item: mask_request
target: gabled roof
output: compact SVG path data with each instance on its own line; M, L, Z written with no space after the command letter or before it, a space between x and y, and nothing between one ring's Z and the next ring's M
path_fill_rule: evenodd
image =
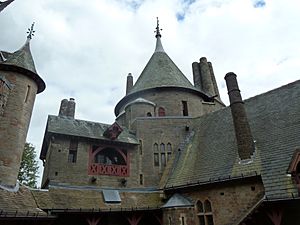
M49 115L48 118L45 134L43 142L42 149L40 157L42 159L46 156L47 150L47 145L48 139L51 134L56 134L72 136L77 137L82 137L96 140L113 141L103 135L103 133L112 125L100 123L82 120L75 119L62 116ZM130 134L128 130L124 127L122 127L123 131L114 142L124 143L131 144L139 144L139 142L133 134Z
M196 129L196 134L191 142L181 153L180 158L172 174L169 178L167 182L166 188L185 186L188 184L208 183L220 180L229 180L235 177L246 177L255 174L260 175L264 185L266 198L270 199L287 198L291 198L298 195L297 189L291 178L287 174L287 170L295 149L300 146L300 109L299 105L300 99L300 80L258 96L245 100L245 106L251 129L255 141L256 148L252 163L241 164L237 152L237 148L230 108L228 107L195 119L191 122Z

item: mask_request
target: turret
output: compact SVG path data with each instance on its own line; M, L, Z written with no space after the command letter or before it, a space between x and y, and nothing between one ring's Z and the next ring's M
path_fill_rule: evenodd
M0 185L11 188L15 187L26 138L36 94L42 92L45 88L45 84L44 82L37 73L31 53L30 48L30 41L34 33L32 24L26 42L22 48L13 53L5 53L5 56L0 63Z

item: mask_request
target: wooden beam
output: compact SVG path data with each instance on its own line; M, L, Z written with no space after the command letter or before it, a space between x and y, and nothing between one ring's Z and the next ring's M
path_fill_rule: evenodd
M87 221L89 225L98 225L98 224L100 221L102 217L96 217L98 218L94 217L92 218L87 218Z
M267 213L267 214L269 218L272 222L275 225L281 225L282 218L283 214L283 210L281 209L273 209L272 211L268 212Z
M130 218L130 216L127 216L126 218L130 224L131 225L138 225L138 224L140 221L143 215L142 214L138 214L137 213L133 214Z

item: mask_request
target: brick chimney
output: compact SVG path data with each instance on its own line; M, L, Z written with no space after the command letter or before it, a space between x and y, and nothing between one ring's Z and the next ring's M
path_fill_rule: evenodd
M236 77L234 73L231 72L226 74L225 78L230 102L230 106L234 125L237 143L238 149L238 153L241 160L250 159L254 152L255 148L253 139L247 117L243 101L241 96Z
M75 105L76 107L75 99L73 98L68 99L70 100L64 99L62 100L61 103L59 111L59 116L64 116L70 118L74 118L75 112Z

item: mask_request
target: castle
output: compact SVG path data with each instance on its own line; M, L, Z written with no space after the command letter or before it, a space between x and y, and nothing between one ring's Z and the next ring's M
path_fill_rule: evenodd
M127 75L126 94L115 106L116 123L110 124L75 119L75 99L62 99L58 114L48 116L40 158L45 163L41 189L31 189L17 184L17 175L34 101L35 95L45 90L45 84L36 71L30 49L31 30L23 47L14 53L0 51L0 217L0 224L75 224L104 225L122 224L139 225L240 225L265 224L275 225L298 224L300 220L299 212L300 172L300 106L300 80L243 101L240 92L235 73L228 73L225 77L231 107L226 107L220 97L213 70L212 64L202 57L199 62L192 63L194 84L189 81L167 54L162 45L159 26L157 22L155 50L141 74L134 84L132 74Z

